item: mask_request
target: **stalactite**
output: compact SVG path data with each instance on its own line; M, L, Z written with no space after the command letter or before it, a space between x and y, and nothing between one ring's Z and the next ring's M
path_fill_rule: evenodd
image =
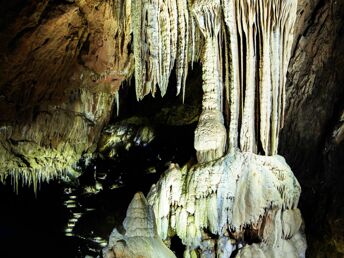
M167 89L169 76L171 71L171 66L170 68L171 63L170 58L171 60L171 50L170 46L171 42L170 37L171 34L169 17L168 8L165 3L162 3L160 9L159 22L160 26L159 26L162 44L160 48L160 56L159 60L160 68L160 74L159 87L161 92L161 96L165 96Z
M178 95L181 90L184 92L186 81L189 59L189 43L190 33L189 14L187 0L180 0L176 1L168 0L142 0L138 1L132 1L132 23L134 39L135 73L136 94L139 101L146 95L150 93L154 96L157 84L163 97L166 93L168 84L172 69L176 66L177 85L176 86Z
M254 106L256 83L255 79L256 71L256 57L254 40L256 36L255 19L255 7L256 1L253 1L249 4L244 1L236 7L240 9L241 16L237 17L237 22L241 24L242 30L242 35L246 40L242 46L243 55L245 55L243 61L245 68L242 72L245 79L245 85L243 85L244 92L241 93L245 96L243 103L243 112L241 128L240 133L240 147L242 151L248 151L256 153L257 151L257 143L256 141L254 124L255 118L255 104Z
M260 138L263 149L265 153L269 153L270 128L271 106L271 83L270 76L271 72L270 51L270 45L269 43L271 35L271 2L260 1L258 6L259 14L258 30L259 38L260 51L259 70L259 86L260 114Z
M171 53L170 64L170 68L173 69L176 59L177 55L177 51L178 31L178 20L177 5L177 1L170 0L168 1L167 2L168 10L168 14L170 18L170 35L171 45L170 49Z
M133 45L135 60L135 78L136 94L137 100L138 100L142 99L144 95L143 90L143 84L146 82L143 80L143 76L145 72L146 68L144 65L142 51L141 46L141 42L142 12L143 9L142 0L132 0L132 4L131 5L132 9L131 14L132 12L132 28L134 37L133 40Z
M223 1L223 10L225 23L228 28L229 40L228 38L229 46L228 48L231 60L231 64L228 63L228 58L226 55L226 69L225 73L226 79L225 87L227 92L228 97L227 101L230 108L230 118L228 135L229 151L234 151L238 146L238 131L240 102L240 77L239 54L238 37L237 32L238 30L236 20L236 14L235 1Z
M260 142L265 155L272 155L277 153L279 131L283 125L283 117L285 97L285 80L293 36L292 31L296 15L297 1L256 1L223 1L222 6L225 20L230 40L231 67L235 68L230 71L231 81L225 86L230 94L230 110L231 118L229 124L229 150L236 148L236 135L240 133L240 150L245 151L257 152L257 146ZM259 116L259 130L255 129L254 121L258 118L255 116ZM259 110L255 110L255 99L259 100ZM240 119L237 114L242 114Z
M119 116L120 102L119 96L119 92L118 90L115 94L116 109L116 113L118 117Z
M28 186L28 187L32 186L34 194L37 195L39 188L40 190L40 185L44 182L48 182L57 178L66 176L69 172L64 170L62 171L57 172L53 166L49 167L50 166L45 166L47 167L43 170L34 169L21 171L15 170L10 171L9 173L3 176L3 180L2 183L5 183L7 177L10 177L10 183L13 187L13 188L17 195L19 192L20 181L22 187L24 186Z
M222 62L219 46L220 45L221 17L220 1L207 2L205 1L195 1L193 4L193 15L196 19L205 41L204 52L202 58L202 87L203 91L202 112L195 132L194 145L197 152L197 158L200 163L210 161L223 156L225 151L227 134L224 125L222 111L222 99L223 83L221 73Z
M188 53L188 33L187 35L188 29L188 22L189 14L186 0L177 0L178 23L178 39L177 58L176 63L177 85L177 94L180 94L181 89L185 87L185 82L187 73L188 59L187 61Z

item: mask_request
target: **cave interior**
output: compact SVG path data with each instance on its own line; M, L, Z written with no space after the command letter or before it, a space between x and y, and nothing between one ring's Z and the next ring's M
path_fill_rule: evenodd
M344 252L344 0L52 0L0 0L0 235L0 257L59 257L150 258L161 257L210 258L291 257L342 258Z

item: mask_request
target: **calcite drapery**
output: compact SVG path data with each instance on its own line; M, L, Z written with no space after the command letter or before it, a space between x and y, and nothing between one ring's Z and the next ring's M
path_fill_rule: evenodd
M233 149L239 145L242 151L257 152L259 143L265 155L273 155L277 153L279 131L283 125L285 94L285 80L293 39L293 29L295 21L297 4L297 0L279 1L257 0L253 1L223 1L224 18L230 37L229 50L231 57L230 72L226 66L226 76L230 76L226 88L230 95L227 99L230 105L229 149Z
M178 95L182 87L184 93L189 60L189 38L193 34L190 32L189 19L188 4L187 0L132 0L132 13L133 19L132 21L135 62L135 72L136 94L138 101L151 92L154 95L156 91L156 85L158 85L162 96L164 96L166 92L170 75L174 66L176 67L177 83L177 91Z

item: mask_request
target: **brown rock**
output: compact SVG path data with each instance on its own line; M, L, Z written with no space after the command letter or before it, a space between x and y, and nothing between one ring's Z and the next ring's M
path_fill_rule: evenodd
M16 17L0 34L0 129L1 177L3 181L9 173L16 177L19 173L30 181L49 179L69 167L79 159L82 153L93 150L102 128L107 122L111 114L114 97L122 81L129 76L131 63L128 51L130 40L130 16L125 16L126 8L122 0L114 1L78 1L58 4L45 0L45 1L29 1Z

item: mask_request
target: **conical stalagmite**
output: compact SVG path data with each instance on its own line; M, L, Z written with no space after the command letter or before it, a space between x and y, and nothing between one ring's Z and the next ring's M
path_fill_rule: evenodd
M124 228L126 232L124 235L120 234L115 228L110 236L109 240L108 247L104 248L103 253L104 257L111 258L109 257L124 258L151 258L155 257L168 258L174 258L176 257L171 250L168 249L161 240L157 232L153 209L148 205L147 201L142 193L136 193L128 208L126 217L123 223Z
M125 231L125 236L130 237L155 237L157 236L155 220L154 215L152 210L149 206L146 199L142 193L136 193L133 198L127 210L126 217L123 223L124 228L126 232Z

